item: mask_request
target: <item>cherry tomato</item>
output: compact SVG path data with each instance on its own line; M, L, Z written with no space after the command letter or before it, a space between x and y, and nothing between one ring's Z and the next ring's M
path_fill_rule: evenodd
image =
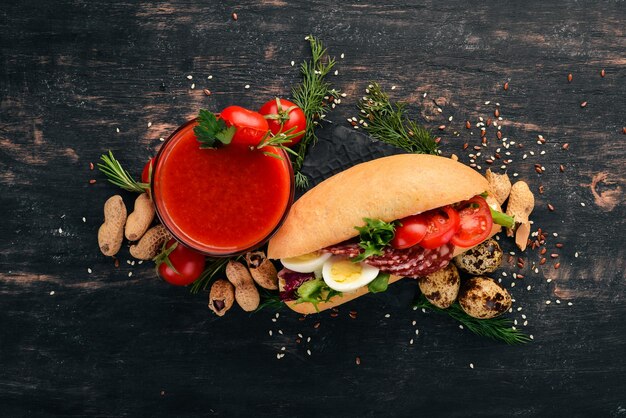
M143 168L141 176L141 182L143 183L150 184L153 168L154 158L150 158Z
M419 243L426 236L428 229L428 217L424 214L419 214L400 219L401 226L396 227L395 234L391 242L392 247L399 249L404 249L409 248Z
M447 206L442 208L430 211L425 213L428 217L428 228L425 237L420 241L419 245L427 249L435 249L449 242L458 229L460 220L457 212L451 207Z
M158 272L161 277L170 284L180 286L185 286L190 284L200 277L205 267L205 257L201 254L185 246L171 238L166 245L164 252L156 258Z
M457 208L460 219L460 227L457 233L452 237L451 242L456 246L467 248L475 246L486 239L492 230L493 221L489 207L485 199L479 196L475 197L467 201L461 203Z
M267 119L270 131L275 135L281 132L285 132L291 129L293 133L303 132L295 137L286 145L292 146L298 143L304 135L306 127L306 118L303 111L296 105L289 100L276 98L267 102L260 108L259 113Z
M257 146L269 130L268 122L261 114L244 108L239 106L229 106L221 111L220 118L225 121L226 125L235 127L236 131L232 139L232 143L251 146Z

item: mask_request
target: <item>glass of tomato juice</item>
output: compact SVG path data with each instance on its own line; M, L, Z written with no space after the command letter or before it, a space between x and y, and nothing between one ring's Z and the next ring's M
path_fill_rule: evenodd
M156 157L153 168L151 190L157 214L162 223L179 242L210 257L225 257L238 255L257 248L265 244L280 226L286 217L294 199L294 175L288 155L284 150L272 147L251 150L248 146L232 144L215 149L201 149L193 130L198 122L194 119L179 127L163 144ZM273 152L282 158L265 155L263 151Z

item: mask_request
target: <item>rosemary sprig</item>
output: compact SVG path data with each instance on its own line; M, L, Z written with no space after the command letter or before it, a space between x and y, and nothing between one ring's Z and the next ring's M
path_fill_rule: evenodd
M264 309L267 309L275 312L276 311L280 310L285 306L283 301L281 300L278 292L276 291L273 292L265 289L259 289L260 296L261 302L257 309L252 313L256 313Z
M297 156L293 162L296 184L300 188L308 188L308 178L300 171L309 145L313 145L317 140L315 129L325 117L331 107L330 103L340 96L340 92L332 87L330 83L326 81L326 77L336 63L334 59L327 56L322 42L310 35L305 38L309 41L312 55L311 61L304 61L301 66L302 82L292 89L293 100L304 112L306 119L306 133L297 147Z
M365 122L361 127L377 140L400 148L410 153L425 154L437 154L438 146L431 132L407 116L406 104L391 102L388 95L382 90L379 84L374 82L368 86L367 95L359 101L358 106Z
M443 309L433 306L421 293L419 297L414 303L414 307L419 308L428 309L441 314L447 314L462 324L465 328L478 335L504 342L511 345L524 344L530 341L529 337L519 330L513 328L513 324L509 319L503 318L479 319L471 317L464 312L458 303L455 303L447 309Z
M112 151L109 150L108 154L103 154L101 157L101 162L97 164L99 170L107 177L109 182L125 190L133 192L142 193L151 187L148 184L135 181L114 157Z
M208 287L211 283L217 274L225 269L225 267L229 260L228 258L214 259L208 263L200 277L193 282L190 287L190 291L192 294L196 294L201 291L207 290Z
M261 149L267 146L269 146L281 149L288 153L293 155L297 157L298 153L291 149L287 146L285 144L292 142L292 139L302 134L302 131L294 132L296 128L293 127L284 132L280 132L274 136L269 130L259 143L256 148ZM282 157L274 152L264 151L263 154L269 156L280 159L282 159Z

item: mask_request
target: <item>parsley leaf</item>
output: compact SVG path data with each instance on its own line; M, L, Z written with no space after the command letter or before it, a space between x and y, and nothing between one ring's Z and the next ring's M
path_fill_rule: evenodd
M360 246L365 251L361 252L357 257L351 259L355 262L360 262L373 255L382 255L382 249L389 244L394 237L395 233L396 222L388 223L378 219L364 218L363 219L366 224L362 227L354 227L360 232Z
M215 114L205 109L201 109L197 118L198 124L194 129L197 140L201 143L200 148L205 149L212 149L221 144L227 145L231 142L236 130L234 126L227 127L224 121L216 118Z

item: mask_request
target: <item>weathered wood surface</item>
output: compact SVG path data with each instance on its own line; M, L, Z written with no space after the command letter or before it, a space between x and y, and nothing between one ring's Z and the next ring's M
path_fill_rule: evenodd
M593 2L532 1L509 4L470 5L466 2L321 2L252 1L233 4L199 1L151 2L115 2L4 0L0 7L0 236L0 416L507 416L626 416L626 317L624 217L626 94L626 6L623 1ZM285 95L298 79L297 64L309 55L303 37L310 32L322 38L338 60L339 75L331 80L348 95L329 118L336 123L320 132L321 141L307 162L307 172L319 179L358 160L369 142L346 123L369 80L381 81L396 99L406 100L434 131L443 123L442 150L466 161L480 141L477 128L466 131L464 121L490 117L499 102L504 136L525 146L511 149L510 175L515 172L534 189L545 186L532 219L548 233L548 248L562 241L557 271L551 259L534 275L529 266L540 259L536 252L526 252L525 279L511 279L518 267L506 265L504 280L522 310L511 315L535 340L524 347L509 347L473 336L446 318L412 311L408 306L415 284L398 284L386 295L365 297L341 309L337 319L325 314L302 321L285 310L275 323L268 311L251 316L237 311L219 320L206 309L205 298L162 284L147 265L128 266L124 247L119 268L99 253L95 239L104 200L117 191L88 166L111 148L130 171L136 174L168 133L203 107L217 109L233 103L254 108L273 95ZM489 127L489 146L481 154L495 153L495 129ZM535 162L546 167L544 175L535 173ZM358 320L349 319L348 311L358 310ZM537 135L545 136L547 144L537 145ZM486 154L477 160L484 172ZM283 346L286 357L275 359Z

